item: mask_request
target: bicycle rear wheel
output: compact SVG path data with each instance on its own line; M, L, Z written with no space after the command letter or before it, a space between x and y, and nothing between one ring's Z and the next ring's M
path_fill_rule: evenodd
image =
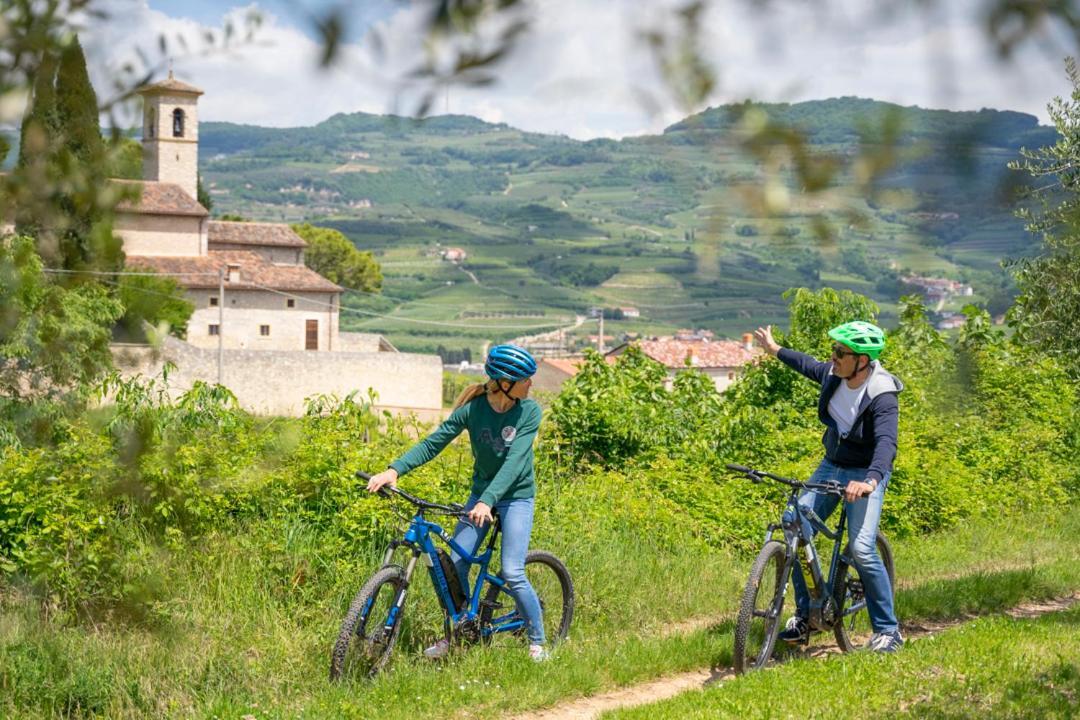
M763 667L772 657L779 629L786 588L791 570L786 571L787 549L783 543L773 540L766 543L754 561L742 599L735 628L733 659L736 674Z
M836 576L835 598L837 613L837 620L834 626L834 634L838 645L844 653L855 650L857 646L852 637L858 625L868 621L864 588L856 567L851 563L846 562L843 558L851 558L850 544L844 548L840 561L840 567ZM891 545L883 534L879 532L876 539L876 547L890 580L890 586L895 596L895 575Z
M398 608L398 599L405 588L405 570L398 565L384 566L372 576L355 597L343 621L332 651L329 680L334 681L361 673L372 678L386 666L400 631L404 605Z
M525 564L525 572L540 601L547 644L554 644L566 639L573 619L575 595L571 576L564 564L553 554L543 551L534 550L527 553ZM517 612L514 599L505 588L490 584L486 590L480 613L481 627L487 630L518 620L523 620ZM525 628L521 627L512 634L519 637L525 634ZM484 641L490 641L494 635L487 634Z

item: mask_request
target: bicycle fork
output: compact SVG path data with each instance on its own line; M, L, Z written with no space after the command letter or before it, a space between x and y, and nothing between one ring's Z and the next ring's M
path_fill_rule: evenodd
M414 549L405 568L405 576L404 581L395 598L394 602L389 611L383 628L385 636L389 636L393 631L400 619L408 590L411 583L411 578L418 560L420 553L419 549ZM392 548L387 554L392 554Z

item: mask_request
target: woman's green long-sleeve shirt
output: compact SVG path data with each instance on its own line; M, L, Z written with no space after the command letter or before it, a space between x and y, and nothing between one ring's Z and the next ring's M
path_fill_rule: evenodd
M530 399L522 400L504 413L495 412L486 396L481 395L457 409L431 434L389 465L401 476L433 459L464 430L468 429L474 463L471 491L490 507L502 500L535 497L535 478L532 445L540 425L542 413L539 403Z

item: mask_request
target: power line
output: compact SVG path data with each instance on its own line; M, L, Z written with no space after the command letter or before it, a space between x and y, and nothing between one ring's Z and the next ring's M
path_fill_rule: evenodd
M565 320L561 320L547 324L525 325L507 325L456 323L432 320L425 320L391 315L342 306L338 304L338 312L348 312L369 317L426 325L466 329L485 329L527 330L560 327ZM182 276L211 276L218 277L219 273L194 273L174 272L164 273L119 271L115 272L87 271L85 274L104 276L148 276L159 277ZM335 305L289 293L246 280L245 284L291 299L324 308L332 309ZM57 274L78 274L83 271L48 268L44 268L43 272ZM132 287L131 289L162 297L170 298L174 296L143 288ZM119 281L105 279L101 281L119 288ZM431 306L445 309L449 306L431 304Z
M538 329L556 327L560 326L563 321L536 325L485 325L426 320L396 316L339 306L339 312L350 312L366 316L398 321L455 328L476 329ZM332 304L314 300L258 284L247 280L250 285L272 293L322 307L333 308Z
M149 272L119 271L106 271L74 270L54 268L43 268L42 272L53 274L67 274L101 276L153 276L157 277L168 276L211 276L216 277L220 274L216 272L209 273L207 272L171 272L167 273Z

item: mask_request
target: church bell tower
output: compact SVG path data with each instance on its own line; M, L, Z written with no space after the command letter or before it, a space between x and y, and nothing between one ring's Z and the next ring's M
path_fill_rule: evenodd
M171 70L166 80L140 88L137 92L143 99L143 119L142 132L144 180L178 185L193 198L197 198L198 156L198 126L197 101L203 91L186 83L176 80Z

